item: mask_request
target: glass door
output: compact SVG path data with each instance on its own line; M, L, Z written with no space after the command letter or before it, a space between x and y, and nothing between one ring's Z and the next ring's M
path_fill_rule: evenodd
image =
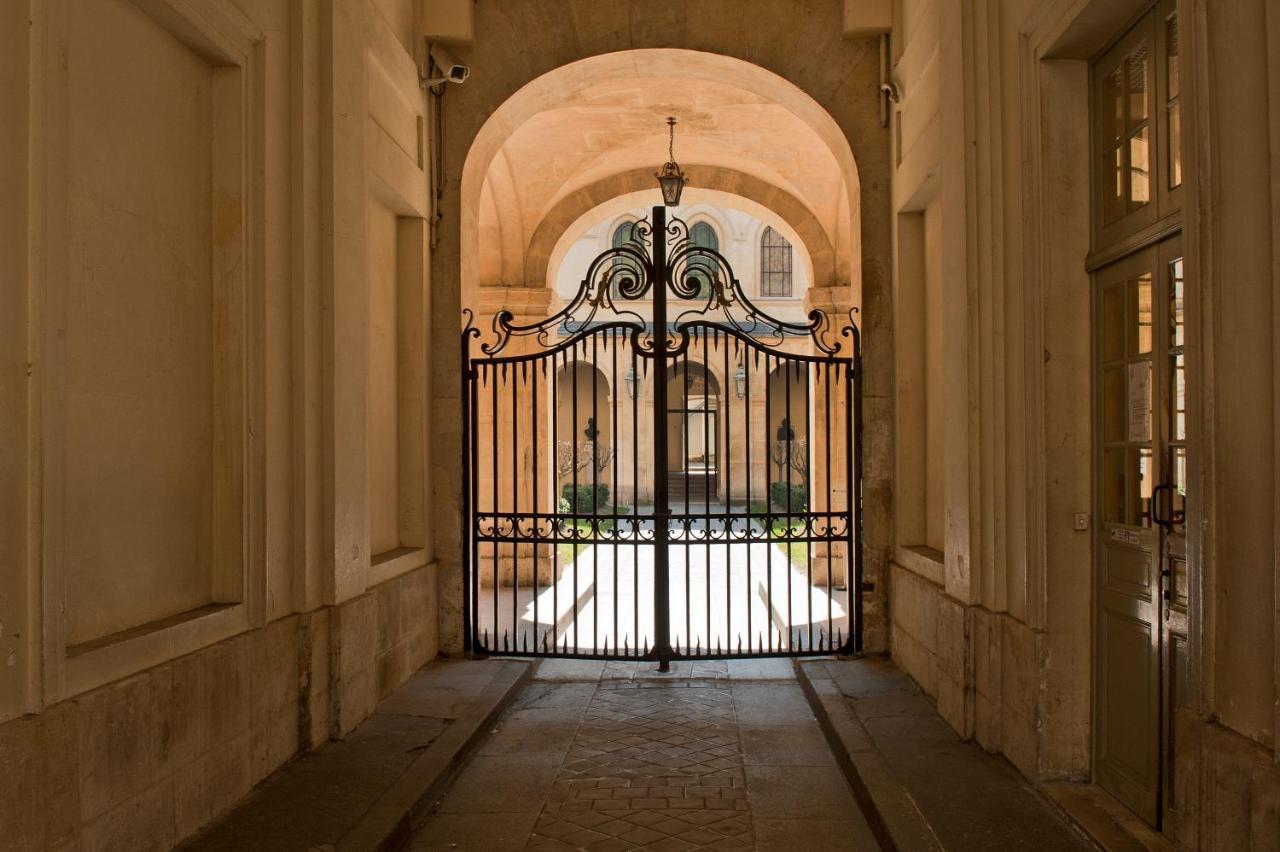
M1096 354L1098 535L1096 569L1096 594L1095 775L1099 783L1144 819L1157 827L1172 775L1172 710L1179 700L1185 671L1187 557L1185 530L1187 490L1186 373L1184 307L1185 286L1179 240L1174 238L1127 257L1096 274Z

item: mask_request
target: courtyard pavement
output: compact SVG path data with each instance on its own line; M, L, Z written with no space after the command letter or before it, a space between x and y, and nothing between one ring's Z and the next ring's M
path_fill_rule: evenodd
M765 651L787 650L794 646L829 649L833 640L848 636L847 592L841 587L812 582L808 568L788 560L781 548L767 542L670 545L670 599L673 645L683 649L737 651L741 646ZM633 650L653 641L654 548L650 546L596 544L579 553L572 563L562 568L558 582L538 589L501 587L495 597L493 587L480 589L479 628L493 638L491 647L499 650L534 650L545 642L586 652L623 647Z

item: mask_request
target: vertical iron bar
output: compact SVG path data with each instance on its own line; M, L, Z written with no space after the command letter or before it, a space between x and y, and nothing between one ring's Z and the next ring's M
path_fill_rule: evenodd
M472 649L475 653L479 636L480 558L480 548L478 532L479 497L478 483L479 473L478 386L479 372L473 367L469 382L469 422L468 426L470 454L468 467L471 475L470 494L470 503L472 514L470 533L471 570L469 580L472 586L471 606L472 610L471 622L473 634Z
M572 443L572 494L570 507L573 532L572 562L572 573L573 583L571 597L573 612L572 626L575 652L579 649L579 627L578 622L579 606L578 547L581 532L579 522L581 509L578 477L579 459L577 435L580 423L578 405L578 386L579 366L578 341L574 341L572 348L573 359L572 366L572 417L570 439Z
M610 493L612 498L611 513L613 526L612 533L613 543L611 549L613 568L613 613L612 630L614 649L614 655L618 654L619 630L618 539L621 529L621 523L617 509L620 490L619 483L618 460L619 413L617 355L620 338L619 329L611 329L608 336L611 341L611 424L612 472Z
M590 527L592 538L592 587L593 591L592 600L593 615L592 634L592 652L598 651L600 630L599 613L599 541L601 520L598 502L599 488L599 454L598 357L599 333L591 333L591 438L591 454L592 482Z
M792 521L792 468L794 425L792 415L792 404L791 381L794 364L791 360L782 360L785 370L784 383L786 421L787 425L785 463L786 490L784 507L786 512L786 532L784 540L784 564L786 571L787 597L787 650L793 652L794 625L791 550L791 544L793 532Z
M753 576L751 568L751 557L755 540L755 520L752 516L752 482L753 476L751 426L753 418L751 395L752 378L751 374L752 348L744 344L740 348L745 376L744 461L746 480L745 494L748 516L746 581L744 587L747 622L747 649L749 653L752 649L753 635L752 626L752 590Z
M806 493L805 522L805 538L806 572L807 579L806 590L808 633L808 647L811 652L814 648L813 639L813 596L812 534L814 529L813 516L814 506L811 465L812 445L812 425L810 412L812 407L811 380L811 368L806 362L804 367L805 391L804 399L805 411L805 435L804 452L805 468L802 477Z
M823 365L824 383L824 438L825 492L827 541L825 541L827 585L827 624L828 642L834 650L833 618L832 614L833 602L833 584L832 573L833 542L830 533L832 521L833 487L831 476L831 440L830 433L832 424L831 409L831 395L832 363L825 360Z
M667 471L669 451L666 432L667 316L667 290L669 273L666 254L666 207L654 206L653 211L653 269L654 381L655 395L653 420L654 424L655 552L655 641L654 652L659 662L660 671L669 671L672 649L670 644L668 554L670 514Z
M765 396L765 433L766 467L767 471L765 496L768 509L765 518L765 530L767 582L767 606L766 617L769 628L769 637L768 650L772 654L774 634L773 621L773 577L772 573L773 551L772 537L773 533L772 478L772 445L771 438L773 427L773 384L769 353L764 354Z
M706 543L705 554L706 561L705 570L706 584L704 590L706 602L706 637L708 641L708 654L711 650L711 577L710 573L711 555L710 535L711 531L711 507L712 485L710 477L710 459L712 452L710 434L709 383L710 375L708 363L710 342L714 330L708 327L701 331L704 381L703 404L703 434L704 480L705 484L704 495L704 535ZM719 461L718 456L716 469L718 486Z
M638 400L643 386L640 375L636 346L637 340L633 337L630 344L631 372L635 380L632 389L632 415L631 426L632 430L633 492L632 510L633 562L633 641L637 658L642 654L641 646L642 640L639 622L639 555L640 551L639 516L639 486L638 465L640 438L640 423L638 413Z
M682 354L683 369L681 373L681 382L683 389L683 410L681 419L683 436L681 449L684 489L684 512L681 524L684 550L685 597L684 601L686 629L684 636L686 655L692 647L691 614L690 516L689 437L689 387L690 383L689 368L689 342L687 339Z
M558 606L558 588L561 573L559 563L559 540L560 522L559 504L561 489L559 466L558 417L562 407L559 392L559 368L557 364L557 353L551 352L551 378L550 397L552 482L551 508L552 516L552 560L553 568L551 580L553 597L553 611L551 615L551 649L553 653L558 646L560 617Z
M862 372L860 335L855 326L853 369L852 391L854 399L852 428L855 456L848 492L854 519L854 552L850 555L856 568L853 587L856 607L856 630L853 637L855 653L861 653L863 646L864 615L863 608L863 543L862 480L863 471L862 444Z
M497 536L499 507L499 442L498 438L499 408L498 383L500 371L495 364L491 371L491 416L492 474L491 499L495 538L492 545L493 565L493 642L491 647L496 651L499 629L500 547Z
M520 372L524 369L525 362L511 364L512 437L513 473L512 477L513 519L512 527L513 533L512 555L513 559L512 618L511 634L513 650L518 650L518 593L519 549L520 545L519 524L520 501L519 497L520 443L520 433L518 427L518 393Z
M732 653L732 601L731 590L732 552L731 543L732 511L731 507L732 495L732 476L731 413L732 397L737 391L730 370L729 352L731 341L736 348L737 338L731 335L725 334L722 341L724 344L722 356L723 372L727 386L723 392L725 402L724 423L725 427L724 454L725 486L724 517L722 523L724 538L723 548L725 569L726 589L725 629L724 638L726 653Z
M461 337L461 392L462 470L463 474L462 491L463 506L462 515L464 521L461 548L462 592L463 596L462 611L465 656L470 657L473 651L472 643L471 600L471 577L472 563L470 549L476 534L474 517L472 513L471 486L473 475L471 463L470 398L471 371L469 342L471 329L468 324Z
M532 502L533 564L532 589L533 613L533 652L537 651L539 639L539 575L540 523L539 510L541 493L539 486L539 455L538 451L539 437L538 433L540 416L538 386L538 376L545 366L545 360L540 356L532 367L532 444L531 448L532 466Z

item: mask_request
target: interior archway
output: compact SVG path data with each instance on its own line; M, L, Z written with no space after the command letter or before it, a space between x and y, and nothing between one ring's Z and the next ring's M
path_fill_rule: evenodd
M753 198L784 216L821 267L815 280L824 285L849 281L856 304L860 295L860 215L858 170L849 143L834 120L814 99L791 82L757 65L724 55L687 50L649 49L599 55L558 67L525 85L498 107L478 131L464 163L461 181L461 284L464 301L482 285L544 287L550 254L574 214L652 182L652 169L666 157L666 114L679 118L676 155L691 177L691 188L705 187ZM522 246L518 260L510 257L515 245Z

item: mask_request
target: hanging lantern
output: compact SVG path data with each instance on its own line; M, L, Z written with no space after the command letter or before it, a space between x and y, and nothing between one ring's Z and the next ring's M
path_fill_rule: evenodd
M669 126L669 160L655 176L660 184L665 206L675 206L679 204L681 196L685 183L685 177L674 157L674 129L676 122L675 117L668 117L667 122Z

